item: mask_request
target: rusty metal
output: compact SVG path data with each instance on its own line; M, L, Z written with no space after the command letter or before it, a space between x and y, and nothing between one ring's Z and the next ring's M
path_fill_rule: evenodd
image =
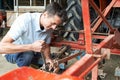
M65 46L65 45L61 47L55 54L59 55L56 57L59 58L63 55L63 53L67 52L65 51L69 49L69 46Z
M80 56L81 53L75 53L69 56L58 60L58 63L62 63L72 59L78 56Z
M65 54L63 53L67 52L65 51L69 49L69 46L64 46L66 45L62 46L59 50L54 53L51 54L55 56L53 59L55 60L53 60L54 66L52 67L50 67L49 63L46 63L45 59L44 54L40 54L42 55L42 60L43 58L44 63L42 67L40 67L40 69L45 71L57 73L59 70L59 64L62 63L58 61L59 59L65 57ZM67 60L66 59L66 61L67 61Z
M59 64L64 63L78 56L80 56L81 53L75 53L73 54L61 59L55 59L54 62L54 66L55 64L54 69L52 72L54 73L58 73L60 68L59 69Z
M85 46L83 45L79 45L82 44L77 42L71 41L61 41L59 42L52 42L51 45L54 46L59 47L63 45L67 45L71 46L72 49L81 49L85 50Z

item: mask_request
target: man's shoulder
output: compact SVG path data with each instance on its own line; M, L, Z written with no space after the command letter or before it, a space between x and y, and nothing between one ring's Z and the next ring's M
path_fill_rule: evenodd
M26 17L30 16L30 13L24 13L20 15L19 14L19 18L21 16L25 17L26 15Z
M32 15L30 16L38 17L43 13L35 12L33 13L29 13Z

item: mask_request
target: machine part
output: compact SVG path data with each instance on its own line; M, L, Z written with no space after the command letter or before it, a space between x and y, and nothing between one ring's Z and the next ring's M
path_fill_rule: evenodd
M75 58L78 60L79 60L85 55L85 51L83 50L75 50L71 51L71 55L72 54L80 53L80 55Z
M65 68L65 63L60 63L59 66L59 68L64 70L66 67Z
M54 63L54 67L49 67L49 64L45 63L40 69L48 72L58 73L62 71L59 70L65 70L66 68L66 64L67 66L68 61L76 57L79 57L79 60L81 56L82 57L86 54L83 54L83 51L81 51L75 50L73 54L68 54L70 53L64 52L71 48L67 47L69 46L62 46L56 53L52 53L52 58ZM76 53L75 54L75 52L76 52Z
M80 55L82 53L78 52L80 53L76 53L64 58L58 60L58 63L62 63L67 61Z
M120 67L118 65L115 69L115 71L114 75L118 77L120 77Z
M40 54L42 55L42 58L44 63L42 67L39 69L46 71L56 73L60 70L58 69L65 69L65 65L64 64L66 63L60 63L60 64L56 61L66 56L68 55L64 53L69 49L70 49L69 46L65 46L65 45L61 47L56 53L52 53L51 56L52 60L53 58L54 67L50 67L49 65L51 64L47 63L46 62L44 56L44 54Z
M115 71L114 75L116 78L116 80L119 80L120 78L120 67L118 65L115 69Z
M106 77L107 73L103 73L105 72L101 69L98 69L98 76L102 79Z
M54 53L51 54L52 59L57 59L55 58L60 59L66 56L66 55L70 55L65 53L66 52L71 48L69 46L63 45L59 50Z
M78 56L81 56L82 54L82 52L80 52L72 54L60 59L55 59L54 62L55 60L54 64L56 65L54 69L54 73L55 71L55 70L59 68L60 69L65 70L66 68L67 62L72 59ZM57 71L57 73L58 73L58 72Z

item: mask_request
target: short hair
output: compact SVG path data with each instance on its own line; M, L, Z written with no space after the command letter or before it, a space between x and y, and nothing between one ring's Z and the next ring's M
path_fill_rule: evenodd
M44 12L46 12L47 10L48 14L48 15L52 16L57 15L59 18L60 16L60 18L62 21L63 22L67 21L68 17L67 19L67 13L65 9L63 9L61 5L56 2L51 2L53 3L48 4L45 9Z

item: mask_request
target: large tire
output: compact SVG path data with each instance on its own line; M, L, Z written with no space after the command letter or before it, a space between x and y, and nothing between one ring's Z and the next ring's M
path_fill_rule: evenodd
M67 5L66 12L67 10L68 21L67 21L65 25L64 23L64 30L69 31L74 31L72 32L64 32L62 36L67 40L73 41L77 41L79 37L79 33L77 32L73 32L76 31L83 30L83 23L82 14L82 10L80 0L68 0L66 1ZM90 16L91 22L96 18L96 14L93 8L91 6L90 9L90 14L91 18Z
M67 8L66 9L68 17L68 20L66 24L64 24L64 30L71 31L78 31L82 29L83 29L82 16L82 12L80 2L80 0L67 0ZM65 32L63 35L64 38L71 41L77 41L78 37L79 37L79 33L73 32Z

